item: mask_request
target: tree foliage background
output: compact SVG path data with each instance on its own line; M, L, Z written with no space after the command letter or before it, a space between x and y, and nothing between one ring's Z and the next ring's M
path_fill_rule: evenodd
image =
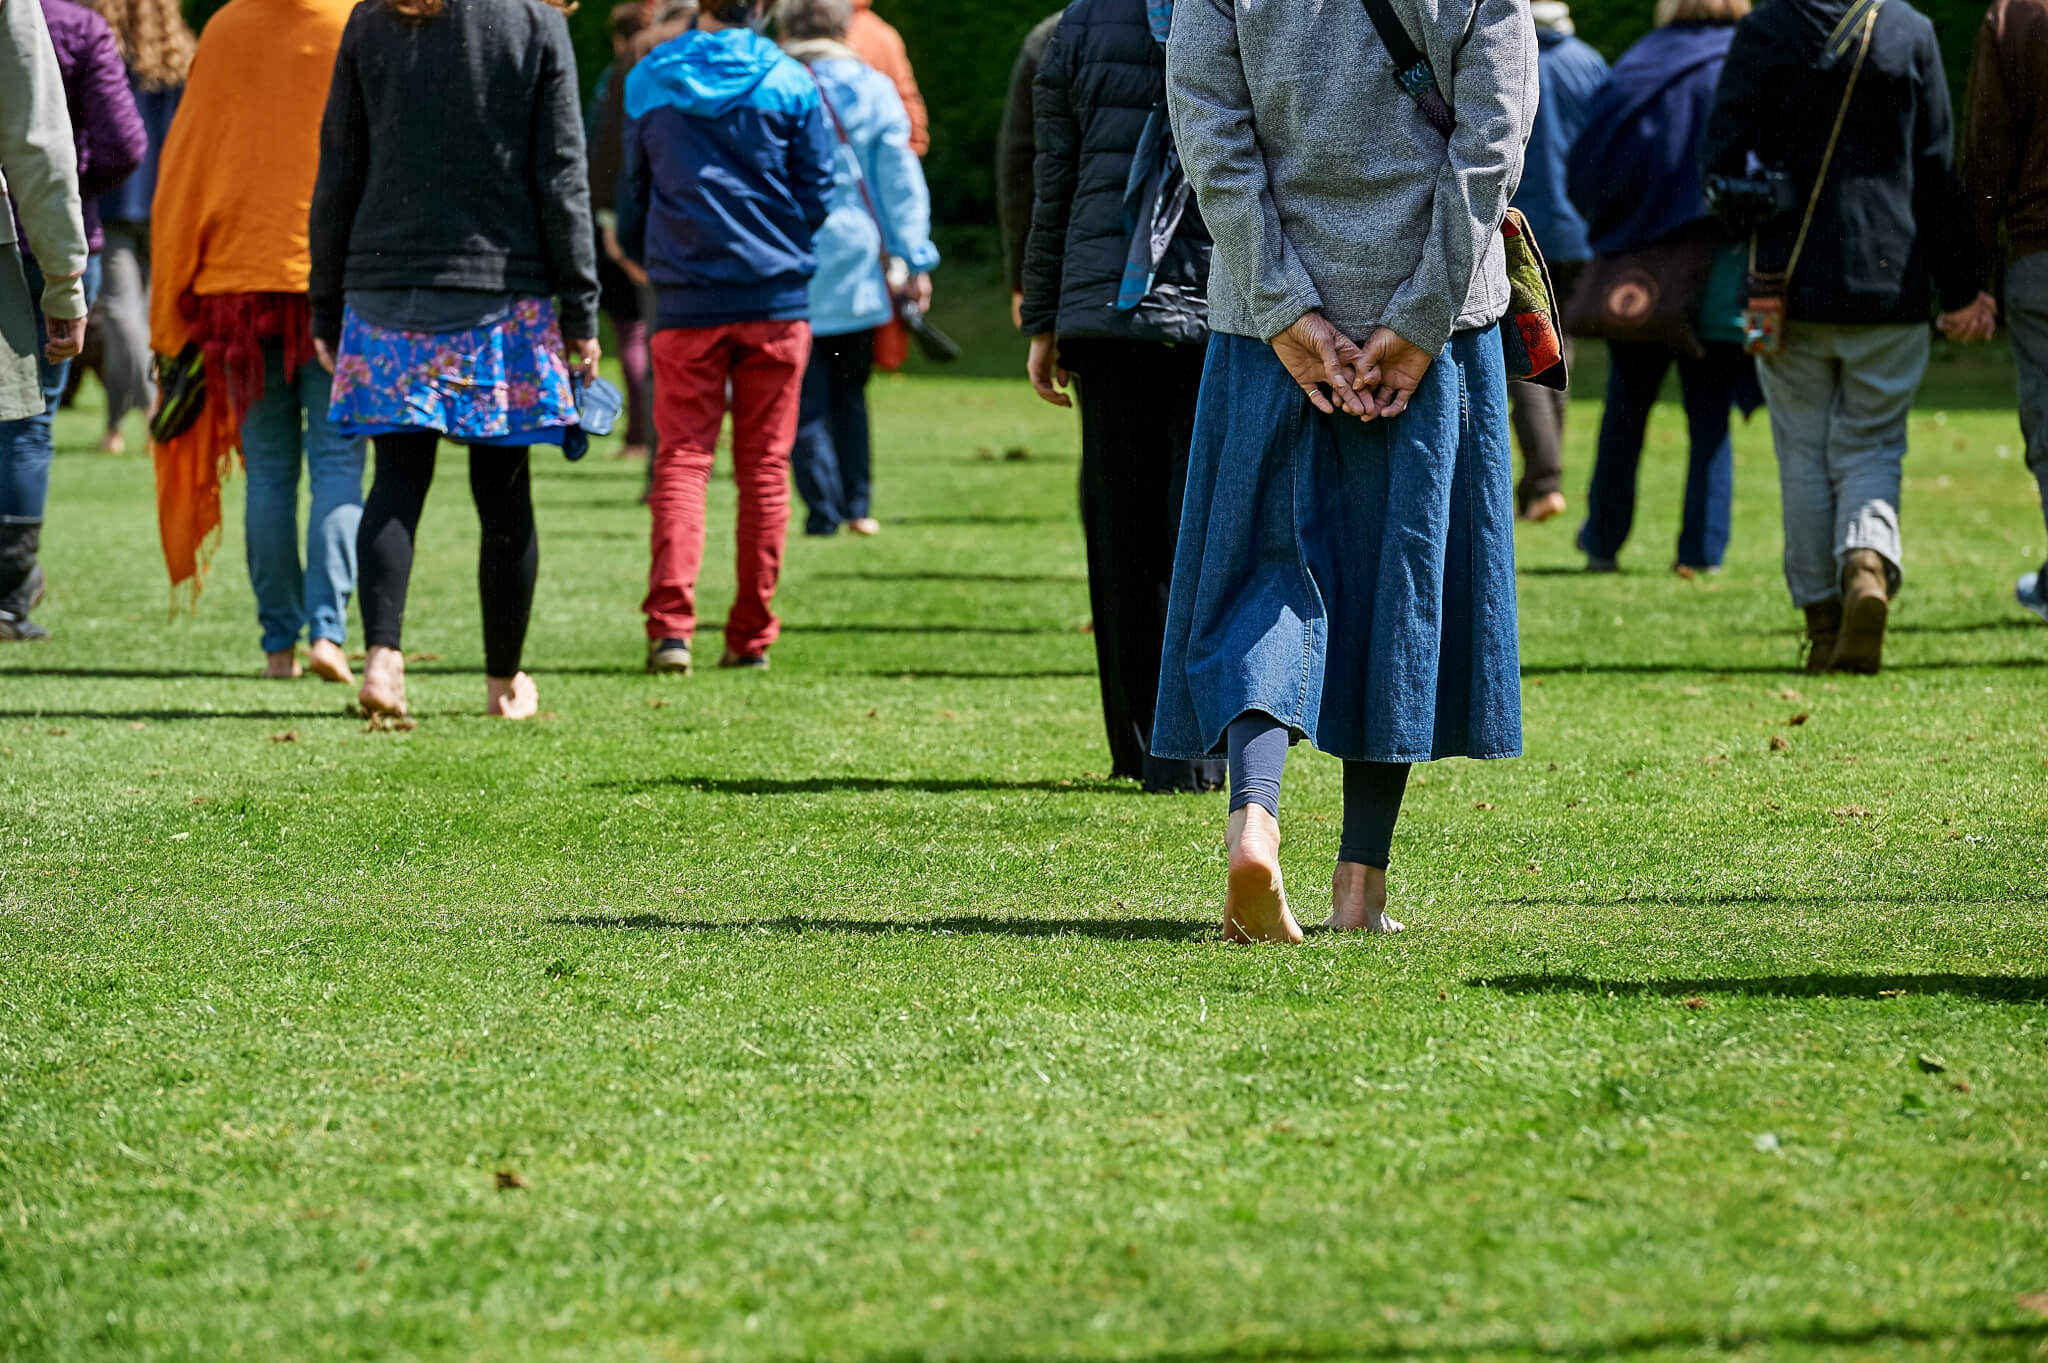
M994 148L1010 72L1023 37L1037 21L1061 7L1046 0L876 0L876 9L898 27L906 40L931 112L933 149L926 164L939 221L963 227L993 221ZM1650 28L1654 0L1573 0L1572 11L1580 35L1613 60ZM1983 0L1910 0L1934 20L1941 42L1951 85L1960 100L1976 35L1986 7ZM608 18L611 6L603 0L587 0L572 18L587 89L609 59ZM218 7L222 0L188 0L189 11L197 22Z

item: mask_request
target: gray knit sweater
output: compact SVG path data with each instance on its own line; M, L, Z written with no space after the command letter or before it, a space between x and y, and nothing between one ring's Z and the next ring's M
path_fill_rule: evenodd
M1527 0L1391 0L1412 38L1428 57L1459 124L1449 143L1427 123L1403 88L1360 0L1177 0L1168 52L1169 101L1177 143L1215 242L1210 291L1212 330L1267 339L1315 308L1357 340L1382 324L1433 355L1454 331L1490 325L1506 311L1508 293L1499 228L1518 183L1538 98L1537 45Z
M29 244L48 277L43 305L50 316L73 319L85 314L83 284L74 277L87 267L87 243L81 217L76 150L58 60L37 0L0 0L0 246L14 242L14 216L7 211L6 198L11 193Z

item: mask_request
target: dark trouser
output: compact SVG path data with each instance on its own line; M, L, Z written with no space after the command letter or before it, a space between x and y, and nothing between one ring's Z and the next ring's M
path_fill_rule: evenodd
M1338 861L1384 870L1390 865L1391 847L1411 769L1410 764L1345 761L1343 826ZM1231 723L1227 731L1232 813L1257 803L1278 819L1280 790L1291 736L1287 727L1268 714L1251 710Z
M472 445L469 463L470 487L482 527L478 568L487 676L511 679L519 670L537 577L539 546L531 497L528 451L523 447ZM418 527L435 470L439 433L427 431L375 437L375 474L363 511L358 537L359 597L368 645L400 649L404 613Z
M1082 429L1081 502L1102 697L1114 776L1141 780L1151 791L1218 789L1228 777L1223 760L1174 761L1151 756L1150 741L1159 682L1168 599L1205 352L1203 347L1115 341L1072 341L1062 346L1062 360L1074 373Z
M866 391L874 363L874 331L869 330L834 336L814 336L802 388L798 430L791 461L799 491L808 508L806 534L832 535L846 522L869 517L871 506L871 440Z
M1734 471L1729 412L1738 392L1746 359L1734 344L1709 343L1701 359L1685 358L1659 344L1610 342L1611 370L1595 468L1588 491L1587 517L1578 534L1578 548L1593 558L1614 559L1629 537L1635 511L1637 478L1649 418L1670 367L1677 363L1689 429L1690 458L1676 562L1696 569L1720 566L1731 532Z
M1523 462L1523 475L1516 488L1517 510L1524 511L1536 500L1563 489L1563 440L1570 394L1527 382L1509 384L1511 420ZM1559 299L1569 298L1584 267L1584 262L1552 262L1553 286ZM1562 338L1567 369L1575 362L1575 342L1568 335Z

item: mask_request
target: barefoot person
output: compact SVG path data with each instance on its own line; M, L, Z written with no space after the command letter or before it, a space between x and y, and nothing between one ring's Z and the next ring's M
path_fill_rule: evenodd
M1521 751L1511 464L1501 322L1509 297L1500 232L1538 100L1536 40L1525 0L1390 4L1432 67L1457 124L1446 140L1405 91L1364 7L1234 6L1230 0L1176 0L1168 56L1168 93L1176 137L1215 245L1209 293L1211 333L1173 583L1153 747L1161 757L1188 759L1227 749L1232 781L1225 933L1233 941L1300 942L1279 869L1279 786L1289 743L1304 739L1345 762L1344 832L1333 882L1332 928L1399 931L1388 911L1386 867L1410 763L1459 756L1500 759Z
M315 356L308 301L308 214L317 170L320 119L350 0L231 0L207 25L157 171L150 309L151 349L169 359L196 343L204 359L208 398L190 429L155 447L160 529L175 591L197 597L207 551L221 523L221 470L239 452L246 474L246 552L267 676L284 679L300 676L298 644L307 637L313 673L343 686L355 682L345 653L348 604L357 583L356 537L363 499L364 443L343 435L329 419L330 376ZM311 502L300 559L299 492L302 469L310 477Z
M342 40L322 129L320 170L312 207L314 337L334 371L334 414L345 430L375 437L376 467L358 538L368 655L360 700L371 715L404 715L403 619L417 531L443 437L469 445L469 487L483 528L479 561L489 714L518 720L538 713L536 684L520 667L538 569L539 548L529 480L528 447L559 443L575 416L570 367L595 373L599 295L574 56L564 14L539 0L372 0L354 10Z

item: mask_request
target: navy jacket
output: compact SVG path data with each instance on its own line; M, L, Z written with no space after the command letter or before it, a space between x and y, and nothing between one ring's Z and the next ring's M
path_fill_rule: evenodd
M1936 292L1945 311L1966 306L1986 283L1984 264L1977 259L1972 218L1954 166L1952 103L1933 24L1905 0L1885 0L1807 243L1788 292L1787 313L1793 320L1854 325L1926 324ZM1741 175L1752 157L1789 175L1801 205L1759 233L1759 261L1764 270L1781 270L1787 262L1853 67L1855 24L1867 11L1850 0L1773 0L1753 11L1737 29L1701 152L1706 173ZM1831 51L1830 38L1840 28L1844 42Z
M1655 30L1631 47L1613 67L1607 83L1594 101L1582 133L1570 151L1569 194L1587 223L1594 253L1613 256L1636 250L1710 217L1700 172L1699 147L1714 106L1716 89L1735 29L1728 25L1679 24Z
M743 27L713 33L691 30L661 45L632 69L625 88L625 172L621 183L619 235L622 249L646 268L659 295L658 328L689 329L746 322L807 320L810 282L818 266L812 240L828 217L834 184L835 136L810 73L769 40Z
M1568 196L1566 185L1570 150L1585 127L1591 109L1608 76L1608 65L1598 52L1578 38L1548 30L1538 30L1540 101L1526 154L1523 177L1512 204L1527 216L1545 256L1557 263L1585 262L1591 256L1587 225Z

